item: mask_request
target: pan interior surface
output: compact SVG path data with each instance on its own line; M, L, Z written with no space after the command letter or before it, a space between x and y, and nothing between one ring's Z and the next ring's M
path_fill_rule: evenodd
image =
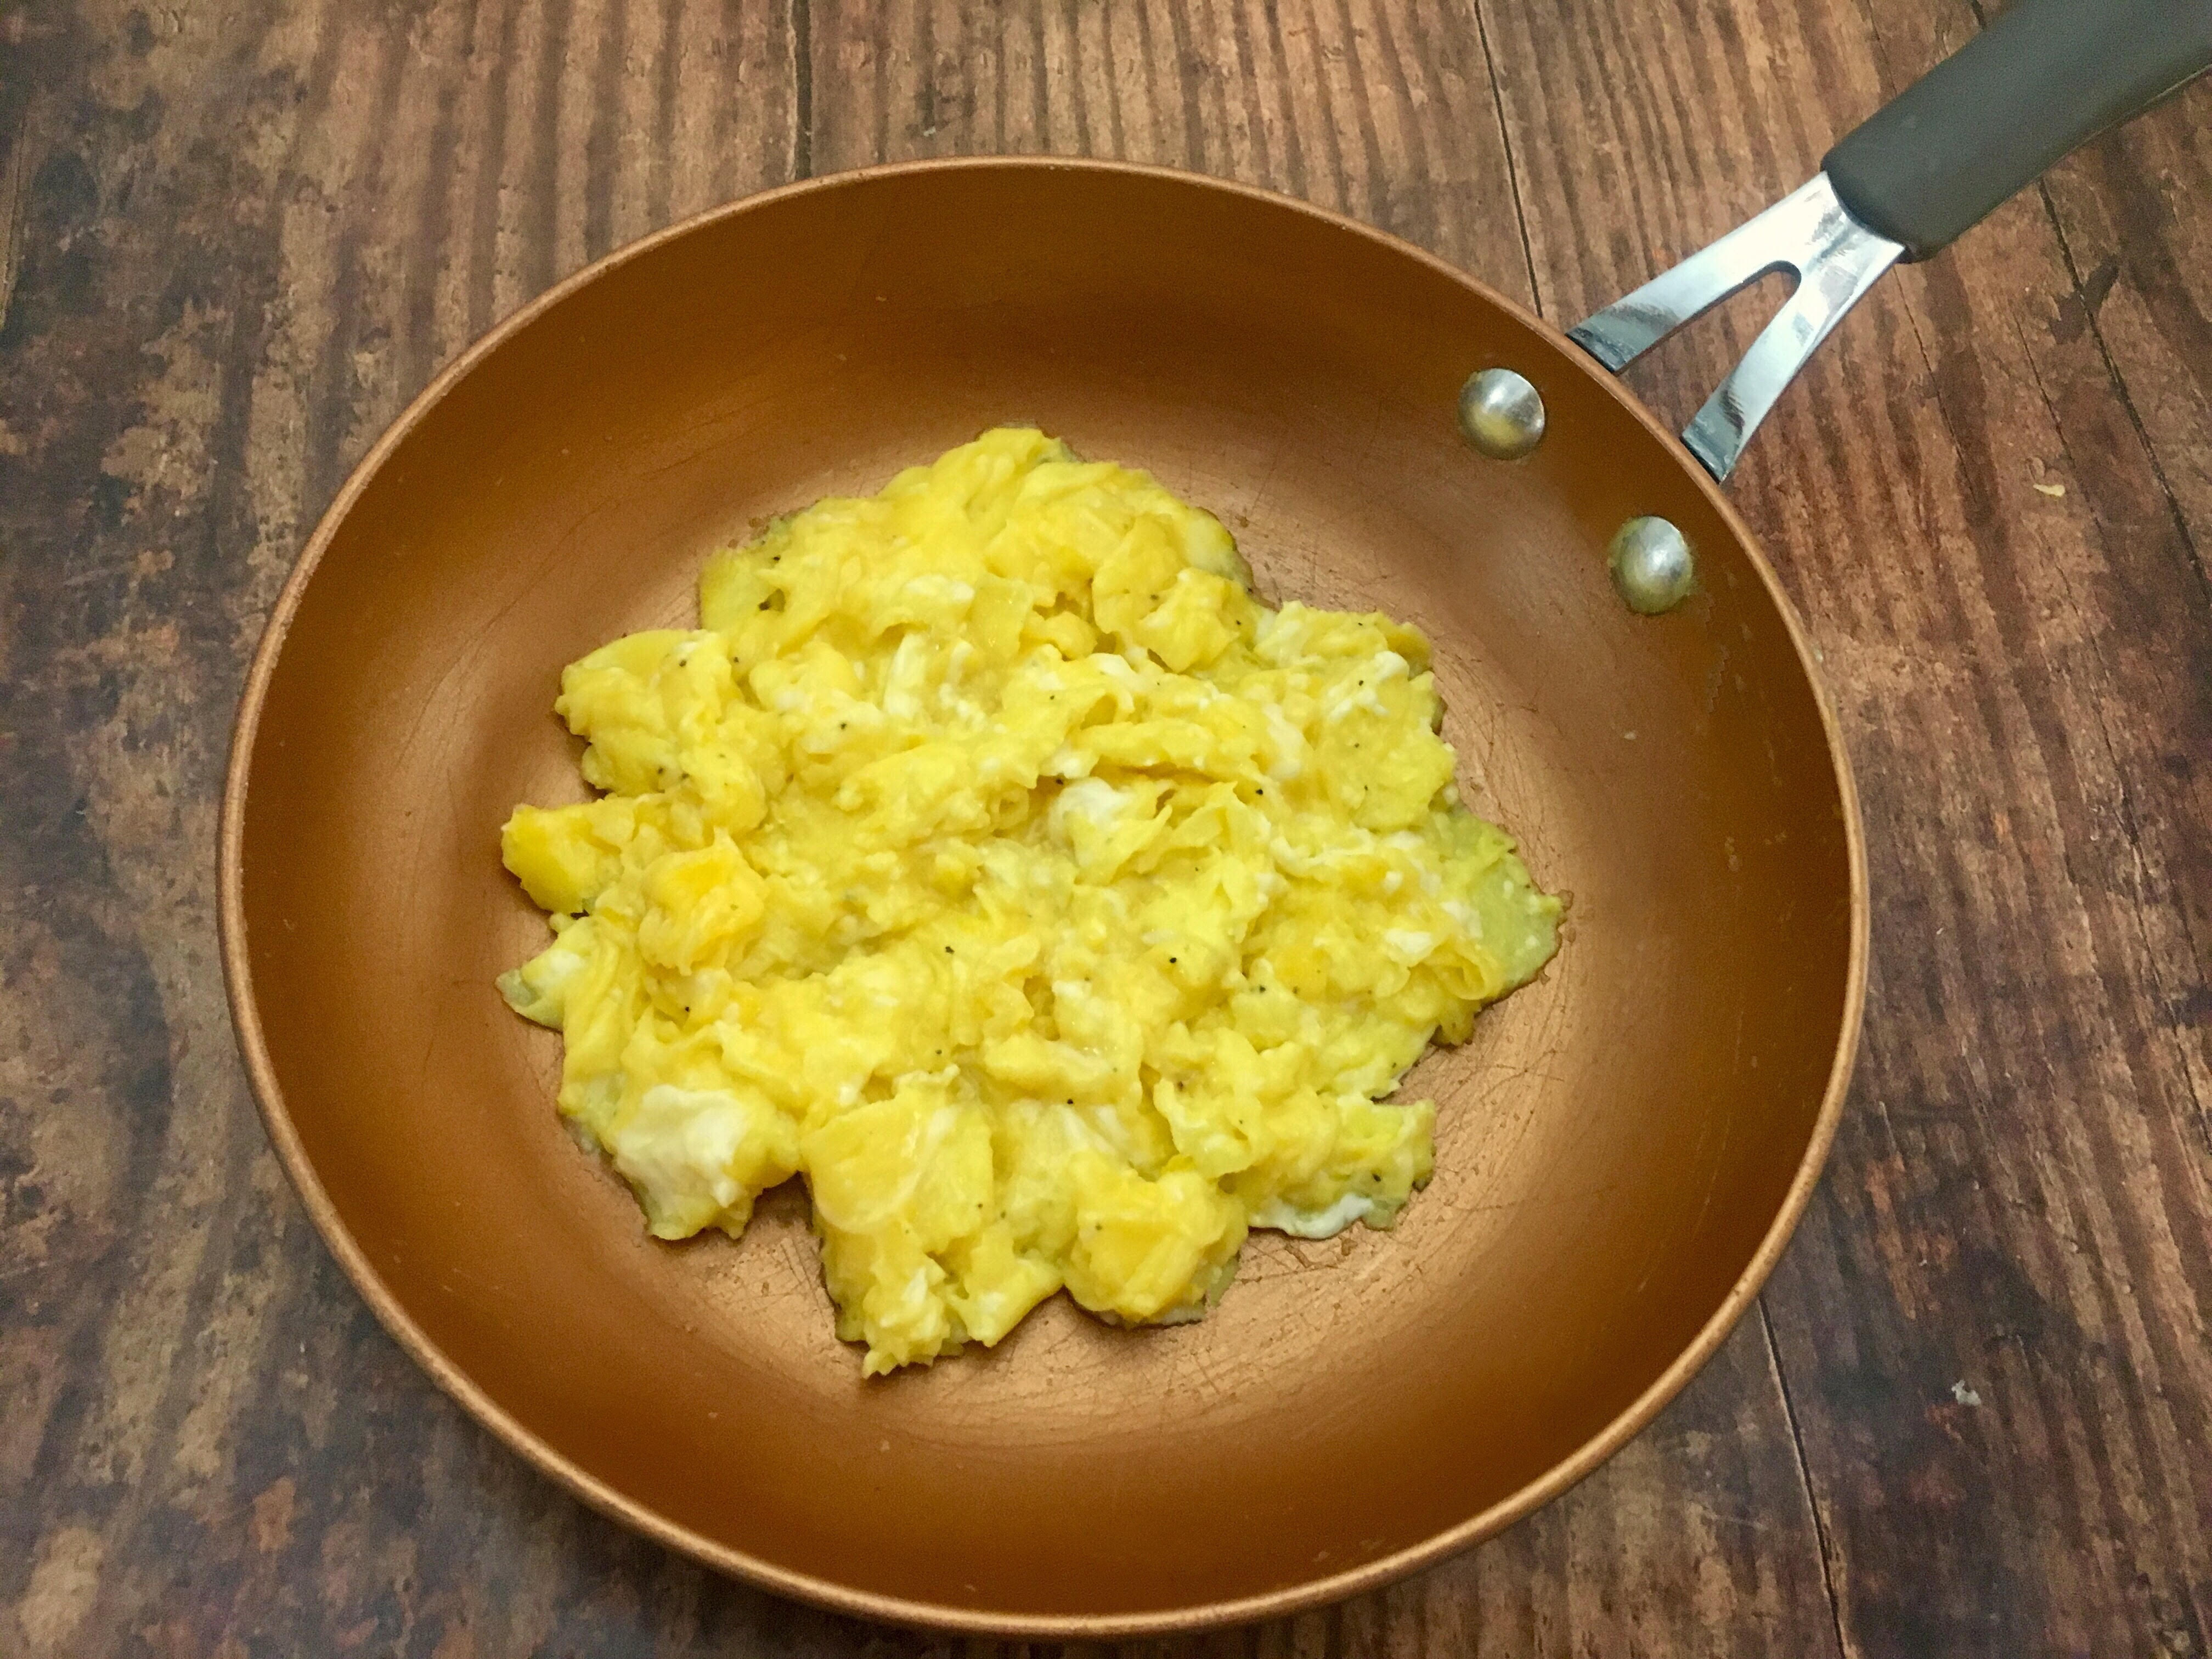
M1497 300L1407 250L1291 204L1154 173L1030 163L860 175L723 212L611 262L482 348L385 441L326 521L248 700L225 858L234 987L250 1062L287 1163L372 1303L432 1370L538 1462L674 1543L772 1585L865 1612L980 1626L1101 1632L1267 1610L1403 1567L1512 1518L1616 1444L1743 1300L1821 1145L1858 995L1850 809L1827 724L1786 619L1735 523L1614 388ZM1470 805L1517 833L1534 877L1571 903L1565 945L1549 970L1407 1079L1439 1103L1437 1176L1394 1231L1309 1243L1256 1232L1226 1300L1200 1324L1127 1332L1052 1302L1000 1346L872 1382L835 1336L801 1194L772 1195L742 1242L653 1243L621 1182L568 1140L552 1109L559 1039L511 1015L492 981L538 947L544 922L499 864L497 828L514 803L576 799L575 744L549 711L564 663L626 630L689 623L702 559L775 514L852 492L1003 422L1035 422L1085 453L1143 467L1230 526L1268 599L1387 611L1427 631ZM1698 549L1701 589L1668 617L1631 616L1607 581L1605 543L1634 514L1672 517ZM1486 461L1457 437L1454 400L1472 369L1516 368L1543 391L1551 434L1524 461Z

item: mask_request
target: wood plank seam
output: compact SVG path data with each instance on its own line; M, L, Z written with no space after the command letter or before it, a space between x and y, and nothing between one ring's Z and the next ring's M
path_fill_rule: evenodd
M793 137L789 176L793 181L813 177L813 96L811 0L792 0L787 23L793 64Z
M1848 1655L1852 1650L1845 1634L1840 1601L1835 1581L1833 1548L1813 1483L1805 1445L1766 1303L1764 1290L1755 1302L1761 1337L1777 1382L1784 1423L1795 1455L1796 1468L1808 1510L1812 1517L1820 1559L1821 1581L1835 1634L1838 1655Z
M2117 366L2100 320L2100 307L2093 303L2047 182L2038 182L2037 193L2053 234L2075 298L2082 306L2087 332L2095 343L2118 404L2126 415L2167 503L2178 536L2205 593L2207 604L2212 605L2212 574L2209 574L2179 496L2148 431L2127 382Z
M1484 0L1471 0L1470 8L1492 94L1492 106L1504 153L1507 177L1528 278L1531 307L1540 316L1547 315L1542 292L1538 283L1527 213L1523 201L1520 166L1506 118L1496 58L1491 46Z

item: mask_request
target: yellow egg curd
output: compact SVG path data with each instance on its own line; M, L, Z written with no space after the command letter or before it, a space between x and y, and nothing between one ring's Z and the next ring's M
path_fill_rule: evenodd
M561 808L518 807L502 830L503 860L551 919L551 945L499 985L515 1010L566 1036L559 1108L631 1184L656 1237L742 1231L763 1189L805 1176L841 1338L866 1344L869 1375L1000 1339L1055 1290L1109 1321L1165 1323L1199 1317L1230 1285L1249 1226L1325 1237L1356 1221L1387 1228L1431 1171L1432 1103L1383 1102L1431 1040L1464 1041L1478 1007L1531 978L1556 949L1558 902L1536 890L1507 836L1460 805L1423 636L1384 617L1261 604L1225 528L1139 471L1083 460L1038 430L997 429L894 480L872 499L828 499L712 559L702 580L702 628L619 638L567 668L556 709L586 743L580 769L599 798Z

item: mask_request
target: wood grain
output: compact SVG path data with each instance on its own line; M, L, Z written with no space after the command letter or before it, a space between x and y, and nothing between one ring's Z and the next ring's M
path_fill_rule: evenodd
M910 155L980 151L1091 152L1201 168L1306 196L1402 233L1563 321L1626 289L1802 179L1835 136L1979 25L1965 0L1578 0L1414 6L1400 0L40 0L0 10L0 1653L933 1653L947 1644L827 1618L706 1575L580 1510L477 1431L383 1339L313 1237L266 1148L234 1058L214 957L211 839L229 715L259 623L316 513L404 399L489 321L607 248L717 201L808 173ZM1826 652L1862 775L1880 902L1868 1048L1832 1173L1761 1310L1660 1423L1576 1492L1484 1549L1343 1609L1182 1646L1220 1654L2206 1654L2212 1620L2212 1365L2203 1322L2212 1267L2212 99L2203 88L2074 159L1941 260L1899 272L1850 320L1758 440L1735 488ZM1686 416L1758 323L1737 307L1638 371L1655 403Z

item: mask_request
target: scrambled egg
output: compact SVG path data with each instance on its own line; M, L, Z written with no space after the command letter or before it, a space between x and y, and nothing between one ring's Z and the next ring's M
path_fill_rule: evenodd
M1000 1338L1058 1289L1103 1318L1137 1324L1199 1317L1228 1287L1249 1226L1325 1237L1356 1221L1386 1228L1431 1171L1432 1103L1382 1103L1432 1037L1463 1041L1478 1007L1533 976L1555 950L1558 902L1536 890L1507 836L1459 805L1423 636L1384 617L1261 604L1224 527L1140 472L1081 460L1039 431L1002 428L897 477L875 498L826 500L712 560L702 580L702 629L634 634L568 666L556 709L582 738L588 804L516 810L502 832L504 862L550 917L553 943L500 985L518 1012L566 1036L560 1109L630 1183L656 1237L742 1231L762 1190L804 1174L842 1339L865 1342L869 1375Z

